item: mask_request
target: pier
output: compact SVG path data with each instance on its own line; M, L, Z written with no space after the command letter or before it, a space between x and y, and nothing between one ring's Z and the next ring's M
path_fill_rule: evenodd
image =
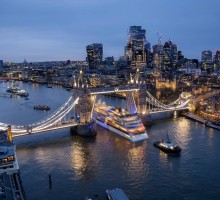
M186 117L194 120L204 124L208 127L209 127L220 130L220 126L214 124L210 121L204 119L200 117L199 116L192 113L182 113L182 115Z

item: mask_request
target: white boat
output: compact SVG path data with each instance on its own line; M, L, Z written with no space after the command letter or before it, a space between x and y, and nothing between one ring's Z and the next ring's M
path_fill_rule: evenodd
M107 199L108 198L110 200L129 200L125 193L124 192L121 188L114 188L116 189L106 190Z
M92 118L96 121L97 124L105 128L110 130L115 133L116 133L121 136L132 141L133 142L144 140L148 138L148 135L144 126L141 120L138 116L137 113L133 114L132 114L125 110L120 108L115 108L110 106L104 105L97 105L95 106L94 107L93 114Z

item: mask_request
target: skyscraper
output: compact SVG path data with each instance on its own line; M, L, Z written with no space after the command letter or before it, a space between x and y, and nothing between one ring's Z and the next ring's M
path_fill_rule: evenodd
M220 68L220 50L217 50L215 56L214 57L215 71L216 69L219 70Z
M87 60L89 67L89 69L93 70L98 68L97 67L99 66L102 61L103 57L103 45L100 43L96 43L86 46L87 56Z
M210 50L204 50L206 51L202 51L202 62L208 63L212 62L212 51Z
M0 67L4 66L3 65L3 60L0 60Z
M220 50L217 50L215 56L214 57L214 61L216 64L220 64Z
M212 55L212 51L210 50L204 50L206 51L202 51L202 66L205 71L209 70L213 70L213 64Z
M171 69L176 67L177 61L177 45L171 42L173 41L170 40L166 42L163 47L163 65L164 69Z
M129 32L127 45L125 47L125 56L127 57L128 61L130 61L132 66L136 66L137 64L144 65L146 64L145 44L146 42L146 30L142 29L142 27L140 26L130 26Z

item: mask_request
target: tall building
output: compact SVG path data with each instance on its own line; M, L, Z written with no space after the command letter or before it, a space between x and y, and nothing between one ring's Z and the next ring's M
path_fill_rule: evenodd
M161 67L162 66L163 56L163 45L162 45L160 40L159 39L158 44L154 45L153 48L153 59L154 63L157 67Z
M146 30L142 29L142 27L140 26L130 26L128 38L127 44L125 47L125 56L127 57L128 61L130 61L132 66L143 65L147 64L146 63L145 45L146 41Z
M210 70L208 71L213 70L213 64L212 55L212 51L210 50L204 50L206 51L202 51L202 66L205 71Z
M89 69L93 70L98 68L97 67L101 64L103 57L103 45L100 43L96 43L86 46L87 56L87 60L89 67Z
M220 69L220 50L217 50L215 55L214 58L214 63L217 69Z
M178 57L177 50L177 45L172 43L172 41L170 40L166 42L163 47L163 64L162 64L164 69L166 70L167 69L171 69L176 67Z
M204 50L206 51L202 51L202 62L208 63L206 62L212 62L212 51L210 50Z

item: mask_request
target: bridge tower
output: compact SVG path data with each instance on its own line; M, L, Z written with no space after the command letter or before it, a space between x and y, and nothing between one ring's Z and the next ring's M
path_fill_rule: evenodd
M95 98L91 98L90 92L88 86L87 81L83 79L83 77L82 70L80 70L78 79L77 80L74 76L73 91L73 96L75 100L78 96L79 98L78 104L75 105L74 112L74 119L81 124L90 123L91 121L91 115L92 107L94 102L92 100Z
M136 113L137 113L137 109L134 97L132 90L131 92L126 92L126 107L129 112L133 114Z
M91 94L90 96L90 90L89 92L88 84L86 80L84 80L82 70L80 70L79 74L78 79L74 77L73 90L73 97L75 100L78 96L79 98L78 104L75 105L74 110L74 120L79 124L71 129L71 130L79 134L80 135L86 136L95 135L96 133L96 128L91 118L91 115L94 102L94 97L93 99Z
M133 79L131 75L130 78L130 83L139 86L139 91L134 92L133 94L136 106L137 112L142 119L143 123L146 125L150 124L151 122L150 116L148 115L147 110L147 99L146 101L147 93L147 87L145 81L141 80L140 76L140 72L139 69L137 69L135 74ZM128 102L129 104L129 101Z
M134 83L132 84L140 86L139 87L139 91L135 92L134 94L135 104L136 102L137 113L141 114L145 114L147 110L146 111L147 105L146 98L147 94L146 92L147 90L145 82L140 80L140 73L139 69L137 69L135 74L133 79L131 75L130 78L130 83Z

